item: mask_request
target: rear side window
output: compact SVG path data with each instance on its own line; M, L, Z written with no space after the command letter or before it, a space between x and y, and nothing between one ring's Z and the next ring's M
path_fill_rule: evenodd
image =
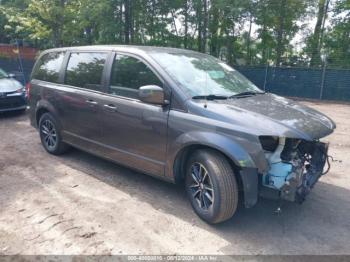
M32 75L32 78L35 79L51 82L58 83L59 79L59 74L65 53L63 52L52 52L46 54L42 56L38 62L38 64L35 69L35 70Z
M101 89L101 83L103 70L107 57L107 53L98 53L78 52L76 53L71 53L68 63L65 75L65 84L88 89L100 91Z

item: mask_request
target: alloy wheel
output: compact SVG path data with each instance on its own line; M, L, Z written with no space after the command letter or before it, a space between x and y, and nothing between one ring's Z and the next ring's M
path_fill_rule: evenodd
M209 174L207 170L202 164L198 163L194 163L191 167L191 181L189 185L189 187L191 195L201 209L205 210L209 210L213 205L214 201L214 192L212 183Z
M51 120L47 119L42 123L41 127L41 131L44 143L48 149L53 149L56 147L57 141L57 134L56 129L54 125Z

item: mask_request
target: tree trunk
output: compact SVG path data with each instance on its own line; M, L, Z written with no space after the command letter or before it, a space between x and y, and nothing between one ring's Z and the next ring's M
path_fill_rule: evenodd
M202 52L203 49L202 44L203 43L202 40L203 33L202 30L202 5L201 0L197 2L197 15L198 33L198 37L197 41L198 45L198 51L201 52Z
M130 34L130 43L133 43L134 41L134 28L133 11L133 0L129 0L129 19L128 24L129 24L128 26Z
M267 63L268 63L268 53L266 39L265 35L266 33L266 26L265 23L262 29L262 36L261 40L262 52L262 63L263 65Z
M59 5L59 9L61 14L58 18L57 23L54 27L53 25L53 43L54 47L60 47L62 44L62 34L64 23L64 14L65 4L66 0L60 0Z
M249 27L248 36L247 34L247 38L246 55L247 53L246 60L247 64L250 65L251 63L251 51L250 47L251 43L251 33L252 29L253 17L252 13L250 11Z
M132 30L133 32L133 39L132 43L135 44L141 43L140 42L141 36L140 27L141 29L140 13L141 15L140 8L141 10L139 1L134 1L132 10L133 10L132 14L133 26Z
M121 0L119 6L119 39L120 43L123 43L124 30L123 21L123 1Z
M262 8L262 29L260 34L261 42L261 51L262 55L261 64L263 64L264 65L268 63L269 53L267 39L267 10L266 6L262 3L263 4L261 8Z
M316 66L320 64L320 51L323 40L324 23L325 23L329 5L329 0L319 0L318 7L318 14L313 36L311 40L311 55L310 66Z
M235 41L235 36L227 36L227 63L232 66L234 65L235 56L234 52L233 45Z
M130 42L130 31L129 27L130 23L130 11L129 0L124 0L124 40L126 44L129 44Z
M85 28L86 40L87 44L91 45L92 43L92 29L91 27L87 27Z
M235 33L235 25L233 22L232 29L232 36L227 28L225 28L226 41L226 45L227 51L226 60L229 65L233 65L234 64L234 60L235 56L234 51L235 51L233 47L236 39L235 38L234 31Z
M154 25L155 11L155 1L153 0L151 2L151 8L150 25L150 31L151 41L154 41L155 39Z
M211 38L210 45L210 54L217 57L219 56L218 36L219 23L218 21L219 15L219 11L215 3L213 1L212 6L210 11L211 15L210 32L210 40Z
M184 48L187 48L188 46L188 0L185 0L184 11L185 20L184 23Z
M167 44L165 40L164 31L165 30L160 30L161 39L161 43L165 44L167 47ZM165 19L164 14L162 14L161 19L163 22Z
M202 31L203 35L202 40L202 52L206 52L207 37L208 21L208 4L207 0L204 0L203 9L203 17L204 15L203 22L203 26Z
M277 38L276 57L276 65L277 67L281 65L282 57L284 50L284 44L283 42L285 26L285 13L287 2L286 0L281 0L280 11L280 13L278 25Z
M178 32L176 24L175 10L171 10L172 20L172 21L174 28L176 36L178 36Z

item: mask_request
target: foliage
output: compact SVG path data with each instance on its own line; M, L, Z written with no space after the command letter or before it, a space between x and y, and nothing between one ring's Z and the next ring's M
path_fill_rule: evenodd
M350 68L350 0L346 0L344 1L337 1L335 7L335 16L332 21L332 26L326 34L324 47L326 55L328 55L328 61L330 65Z
M301 65L322 66L321 56L327 49L328 63L334 66L350 67L350 0L183 0L68 0L0 0L0 42L10 42L16 39L21 39L28 44L41 48L76 45L97 44L134 44L168 46L192 49L212 54L232 64L245 65L270 63L279 66L296 66ZM298 49L293 41L297 35L304 40L304 49ZM313 30L305 30L310 21L317 22Z

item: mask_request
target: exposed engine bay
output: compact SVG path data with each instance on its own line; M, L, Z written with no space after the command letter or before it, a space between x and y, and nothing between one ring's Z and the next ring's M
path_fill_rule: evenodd
M328 149L328 144L317 141L307 141L298 139L271 137L266 137L262 136L260 140L270 167L269 171L262 175L261 185L264 187L277 191L280 199L301 203L305 200L306 195L309 193L320 177L329 171L330 166L327 153ZM326 164L327 164L327 168L325 172L323 171Z

